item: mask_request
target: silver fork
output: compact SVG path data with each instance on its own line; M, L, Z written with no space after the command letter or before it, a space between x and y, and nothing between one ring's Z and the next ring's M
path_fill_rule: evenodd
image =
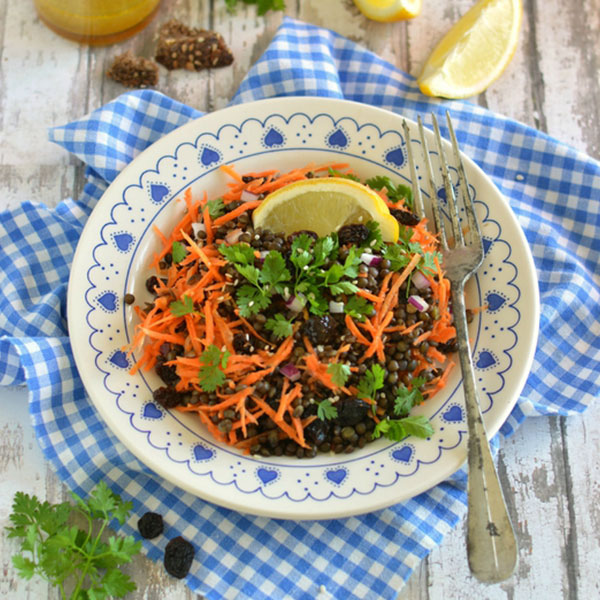
M420 141L430 192L435 229L439 234L444 269L451 284L452 308L463 382L468 431L468 493L467 548L470 571L482 582L494 583L506 580L513 572L517 563L517 543L490 450L489 443L480 408L468 335L464 296L465 283L481 264L484 254L481 233L475 212L467 178L449 113L445 112L448 126L466 220L464 232L459 217L458 203L450 177L448 165L436 117L431 114L450 220L451 239L446 235L446 227L437 195L437 190L422 121L418 119ZM415 208L420 217L424 216L423 202L418 180L409 127L404 120L403 126L407 143L407 151L411 176Z

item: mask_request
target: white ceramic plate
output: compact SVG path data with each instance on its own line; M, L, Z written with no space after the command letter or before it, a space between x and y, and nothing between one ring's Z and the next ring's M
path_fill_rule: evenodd
M123 304L124 293L134 293L139 302L146 294L144 284L150 273L147 266L157 243L151 226L155 224L167 232L181 216L185 205L180 199L189 185L194 194L220 195L228 180L218 166L233 163L240 172L272 168L284 170L314 162L345 161L363 178L383 173L399 181L409 182L401 118L389 112L346 101L304 97L273 99L237 106L204 116L165 136L134 160L118 177L98 203L85 228L75 255L68 295L68 321L75 358L89 396L115 435L144 463L172 483L204 499L243 512L290 519L333 518L368 512L393 504L427 490L457 470L466 460L466 425L459 371L456 367L445 390L418 409L431 418L435 434L427 439L408 438L398 444L381 439L350 455L320 455L313 459L251 457L216 443L193 415L165 410L152 401L152 390L162 384L154 373L132 376L127 373L133 361L121 350L130 341L134 325L131 308ZM510 207L492 183L473 162L464 158L485 241L486 257L478 275L471 279L467 292L469 306L489 305L489 309L478 314L470 326L478 384L488 432L494 434L508 416L527 378L536 343L539 307L535 273L528 245ZM409 122L416 140L415 124Z

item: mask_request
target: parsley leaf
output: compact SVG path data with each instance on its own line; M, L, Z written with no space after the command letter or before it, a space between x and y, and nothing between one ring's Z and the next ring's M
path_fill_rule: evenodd
M268 255L265 258L260 274L260 281L264 284L271 286L267 289L270 291L273 289L280 293L284 292L282 283L289 282L291 277L290 273L286 267L286 263L281 253L277 251L270 251Z
M385 245L383 241L380 226L378 222L374 221L369 221L365 224L369 231L369 234L366 240L362 243L362 247L365 247L375 251L381 250Z
M186 248L182 243L177 241L173 241L171 255L172 253L172 259L174 263L179 263L187 256L187 252Z
M122 597L136 589L134 582L122 572L120 565L128 562L141 550L141 542L136 542L133 536L124 537L112 535L105 543L103 533L114 518L122 525L132 509L132 502L123 502L121 498L110 490L104 482L100 482L91 493L87 501L72 493L75 506L67 502L56 504L39 501L37 497L20 492L15 493L10 519L12 526L7 527L8 537L20 539L20 553L11 557L20 577L30 580L35 574L57 586L61 597L66 598L66 589L72 590L71 598L88 598ZM84 519L85 525L81 529L68 523L76 515Z
M402 271L410 261L410 256L402 246L398 244L388 244L384 250L383 255L384 259L390 260L390 269L394 271Z
M375 363L364 374L360 380L358 386L358 394L359 398L367 398L373 400L375 399L376 392L384 386L385 371L379 364Z
M237 290L237 303L240 311L240 315L245 318L258 313L270 305L270 298L267 296L259 289L250 285L244 285Z
M222 352L216 345L209 345L200 357L201 365L199 372L199 383L203 390L207 392L211 392L216 390L221 385L225 382L226 378L225 374L222 369L226 368L229 355L228 351Z
M373 313L373 305L364 298L356 295L348 299L344 308L345 313L361 322L362 322Z
M223 198L217 198L212 200L208 201L207 205L209 213L210 219L215 219L221 216L225 213L225 207L224 203Z
M195 312L194 305L192 298L189 296L184 295L181 301L174 301L169 304L169 309L173 315L179 317L184 316L187 314L191 314Z
M319 419L324 420L334 419L338 416L338 412L337 407L333 406L330 399L326 399L319 402L317 406L317 415Z
M424 400L422 393L420 389L426 381L423 377L414 377L411 382L411 387L410 391L403 383L398 387L394 407L394 413L399 416L408 414L411 409L416 405L421 404Z
M238 1L242 1L246 4L257 4L257 13L260 17L270 10L285 10L285 5L284 0L225 0L225 3L229 12L233 13L237 9Z
M380 421L376 426L372 434L373 438L378 438L383 434L385 437L393 441L400 441L408 435L413 435L420 438L426 438L432 435L434 431L427 417L421 415L416 416L410 416L400 419L388 419Z
M332 383L338 387L341 387L345 385L351 373L350 368L348 365L341 363L330 363L327 369L327 373L331 375Z
M328 176L331 177L335 177L349 179L357 182L361 182L360 178L353 174L349 173L343 173L337 170L335 170L330 167L328 170Z
M388 176L376 176L366 180L365 184L375 190L380 190L385 187L387 191L387 197L391 202L396 203L403 199L404 199L407 206L412 210L413 204L412 191L410 187L403 184L395 184Z
M242 243L229 246L222 244L219 247L219 251L227 260L235 265L254 265L255 256L254 253L254 249L248 245Z
M275 336L279 338L286 338L292 335L293 331L292 322L287 320L282 314L278 313L273 317L270 318L266 321L265 326L268 330L272 331Z

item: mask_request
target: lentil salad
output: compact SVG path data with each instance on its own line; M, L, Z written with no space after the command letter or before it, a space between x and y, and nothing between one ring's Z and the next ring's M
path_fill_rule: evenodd
M319 452L350 453L382 435L397 441L410 434L428 437L433 431L426 417L410 415L411 409L442 389L454 363L448 355L455 351L448 282L441 268L436 239L413 212L410 191L381 176L364 181L381 196L400 225L400 237L395 244L383 242L376 222L350 223L321 239L312 231L297 231L290 235L253 227L251 213L269 193L302 178L339 177L358 179L344 164L300 168L284 174L273 171L240 175L231 167L222 167L232 178L227 192L220 198L193 200L189 188L185 194L186 214L169 236L155 228L163 246L152 262L156 273L145 281L153 301L135 309L140 319L131 349L142 351L132 370L154 370L165 384L153 391L154 400L166 408L195 413L217 440L256 455L313 457Z

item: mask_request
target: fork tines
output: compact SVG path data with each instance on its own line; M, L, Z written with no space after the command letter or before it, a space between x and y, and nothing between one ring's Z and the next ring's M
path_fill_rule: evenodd
M452 233L452 238L447 237L445 224L438 197L436 179L433 168L427 138L421 117L418 117L419 141L421 145L422 154L426 177L430 195L434 227L440 236L440 243L443 253L448 251L450 241L454 247L467 245L471 247L481 245L481 236L478 223L474 209L467 177L449 112L445 112L453 155L453 161L458 177L456 188L460 191L466 222L461 226L455 188L452 182L449 166L436 115L431 112L431 117L443 184L447 203L447 207ZM422 195L417 174L416 163L413 151L408 124L403 121L408 159L411 176L415 210L421 218L424 214Z

